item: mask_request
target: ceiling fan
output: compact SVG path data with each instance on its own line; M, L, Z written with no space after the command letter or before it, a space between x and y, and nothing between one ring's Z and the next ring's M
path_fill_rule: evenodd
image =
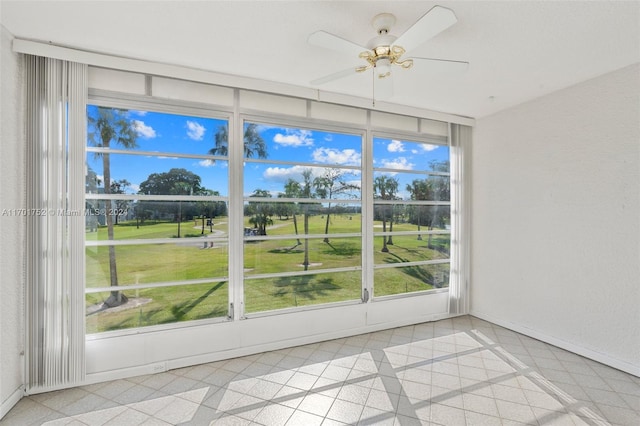
M373 69L374 81L374 86L378 86L378 92L385 92L383 96L375 96L381 98L390 97L392 89L390 77L394 68L410 69L416 63L422 63L426 66L437 67L446 71L461 71L467 68L469 62L442 59L413 57L404 59L404 55L456 23L457 19L452 10L439 6L434 6L405 32L398 37L391 34L390 29L395 23L395 17L389 13L382 13L373 18L372 25L376 30L378 35L371 39L365 47L324 31L318 31L311 34L306 41L311 45L342 52L366 61L363 65L346 69L311 81L311 85L319 85L358 73Z

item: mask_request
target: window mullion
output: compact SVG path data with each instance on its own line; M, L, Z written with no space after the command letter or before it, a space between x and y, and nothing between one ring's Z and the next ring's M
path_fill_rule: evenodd
M244 293L243 272L244 264L243 241L244 214L243 209L243 158L244 154L243 145L243 121L240 116L239 109L239 90L235 88L234 95L235 100L233 116L230 120L229 127L228 144L229 166L229 269L230 286L229 297L230 307L229 314L232 319L240 319L244 314Z
M373 281L374 275L373 268L374 264L373 241L373 233L370 231L374 229L373 200L373 135L371 131L371 112L367 111L367 126L363 140L362 155L362 179L361 183L362 211L362 263L363 261L362 276L363 296L363 300L371 301L373 294Z

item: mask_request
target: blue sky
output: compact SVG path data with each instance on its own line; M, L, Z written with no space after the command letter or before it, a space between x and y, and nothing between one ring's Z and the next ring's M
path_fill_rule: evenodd
M175 157L170 154L191 154L206 155L215 143L215 134L227 122L216 119L141 111L128 111L127 116L137 135L137 148L131 151L151 151L165 154L159 156L111 154L111 180L127 179L131 184L126 193L136 193L140 184L152 173L166 172L173 168L185 168L201 177L203 187L219 191L221 195L228 195L228 162ZM268 190L274 196L283 191L284 184L290 178L300 181L304 166L277 164L278 161L311 163L319 166L312 169L314 176L324 173L328 164L360 166L362 153L360 135L354 135L259 124L257 129L267 146L267 164L245 161L244 191L247 196L256 189ZM374 168L384 168L398 170L427 170L431 160L448 161L448 147L397 140L375 138L374 143ZM89 167L102 177L102 160L91 153L87 153L87 162ZM422 177L416 174L388 173L399 179L401 191L413 179ZM342 168L345 180L359 186L360 172ZM95 116L97 108L89 105L87 114ZM119 148L113 142L111 148ZM89 133L95 130L89 126Z

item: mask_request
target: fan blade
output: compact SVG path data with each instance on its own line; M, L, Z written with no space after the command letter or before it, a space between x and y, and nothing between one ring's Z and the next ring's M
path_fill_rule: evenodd
M395 40L394 45L400 46L404 48L406 52L409 52L456 23L457 19L452 10L439 6L434 6L403 34Z
M463 73L468 69L469 63L464 61L447 60L443 59L414 57L412 59L414 63L414 66L418 67L422 70L426 70L438 73Z
M311 85L319 85L324 84L331 81L346 77L350 75L356 74L356 67L351 67L341 71L319 78L310 82Z
M324 31L318 31L313 33L308 37L307 42L312 45L345 53L354 57L354 58L358 58L359 54L369 50L350 41Z

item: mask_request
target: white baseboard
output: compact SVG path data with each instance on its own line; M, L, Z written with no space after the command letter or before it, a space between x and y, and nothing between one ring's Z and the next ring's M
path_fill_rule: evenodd
M513 322L495 317L472 309L469 314L478 318L511 330L525 335L566 350L606 365L633 375L640 378L640 365L635 365L630 363L613 357L607 354L596 351L546 334L541 332Z
M20 400L24 396L24 392L22 388L19 388L12 393L4 402L3 400L0 406L0 419L4 418L4 417Z
M402 320L380 324L371 325L358 329L339 330L324 334L298 338L248 347L237 348L222 352L197 355L140 366L87 374L84 382L73 386L85 385L149 374L153 374L165 371L196 365L276 350L358 335L427 322L432 322L459 316L446 313L440 313L422 317ZM34 390L34 393L48 392L51 388Z

